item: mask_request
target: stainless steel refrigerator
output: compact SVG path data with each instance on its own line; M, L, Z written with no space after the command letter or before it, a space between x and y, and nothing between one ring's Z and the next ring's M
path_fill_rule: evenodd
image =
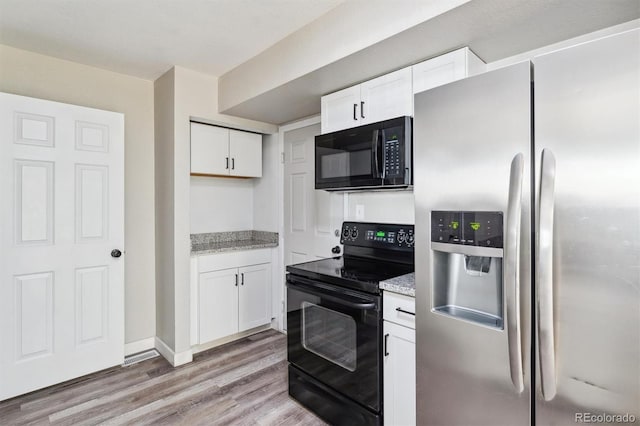
M640 30L634 30L554 52L415 95L414 150L416 219L417 391L417 424L422 425L573 425L577 423L640 421Z

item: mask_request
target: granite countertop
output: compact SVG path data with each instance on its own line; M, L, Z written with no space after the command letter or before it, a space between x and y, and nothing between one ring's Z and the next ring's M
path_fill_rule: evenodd
M191 234L191 256L197 256L206 254L221 253L233 251L278 247L278 233L272 232L250 230L250 231L219 232L213 233Z
M383 290L406 295L408 296L415 297L415 273L411 273L386 280L379 283L379 288Z

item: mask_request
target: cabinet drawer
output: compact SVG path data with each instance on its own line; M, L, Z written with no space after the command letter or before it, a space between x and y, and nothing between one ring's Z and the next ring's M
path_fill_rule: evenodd
M267 263L271 262L271 248L264 248L250 250L241 250L223 253L217 253L197 256L197 271L200 273L230 268L234 268L251 265Z
M400 325L415 329L415 298L408 296L384 291L383 296L383 317L385 321L389 321Z

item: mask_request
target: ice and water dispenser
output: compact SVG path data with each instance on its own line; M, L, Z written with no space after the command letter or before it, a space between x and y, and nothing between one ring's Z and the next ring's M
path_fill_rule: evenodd
M433 311L446 315L490 327L503 329L503 212L467 211L431 211L431 248L433 252L433 287L432 291Z

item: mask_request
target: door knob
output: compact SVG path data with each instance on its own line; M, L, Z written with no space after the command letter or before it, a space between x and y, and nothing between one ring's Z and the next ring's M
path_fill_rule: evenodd
M111 252L111 256L114 258L117 258L121 257L122 253L121 251L117 249L113 249Z
M334 254L340 254L341 251L340 246L336 246L332 248L331 251Z

